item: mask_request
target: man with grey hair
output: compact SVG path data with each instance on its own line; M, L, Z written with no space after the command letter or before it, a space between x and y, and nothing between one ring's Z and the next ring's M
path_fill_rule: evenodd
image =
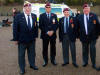
M90 51L90 56L92 64L92 68L97 69L96 66L96 46L95 48L97 38L98 38L100 31L99 32L100 29L100 25L97 17L96 14L90 12L90 6L88 4L84 4L83 7L83 15L82 13L79 17L78 15L78 28L80 40L82 43L82 48L83 62L83 67L86 67L88 64L89 53Z
M15 44L18 44L18 59L20 70L20 74L23 75L25 72L25 53L26 49L27 49L29 64L30 64L30 68L35 69L33 70L38 70L38 69L35 65L35 54L36 56L35 51L35 45L36 39L38 36L38 30L37 21L37 17L36 15L31 13L31 3L27 1L25 1L23 8L23 13L18 14L15 18L14 20L13 31L13 38L15 42Z

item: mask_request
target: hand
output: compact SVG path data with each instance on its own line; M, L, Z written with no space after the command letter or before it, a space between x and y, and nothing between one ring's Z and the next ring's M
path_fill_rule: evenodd
M14 41L15 45L18 45L18 41Z
M50 31L49 31L47 33L50 37Z
M50 31L51 37L54 33L54 31Z
M76 41L80 40L78 39L80 38L76 38Z
M50 31L53 36L54 31Z
M48 35L51 36L53 35L54 31L48 31Z

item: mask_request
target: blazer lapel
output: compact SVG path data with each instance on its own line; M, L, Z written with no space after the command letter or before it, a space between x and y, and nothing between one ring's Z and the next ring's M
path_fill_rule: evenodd
M69 27L71 25L70 21L71 17L69 15Z
M22 18L24 22L24 24L26 27L27 29L28 27L27 22L25 16L23 12Z
M46 12L45 14L45 18L48 19Z
M92 19L91 14L89 14L89 27L91 22Z
M53 16L52 12L51 14L50 12L49 19L51 20ZM47 15L46 14L46 16L47 16ZM48 20L48 17L47 18Z
M64 16L62 19L62 28L64 32Z
M49 18L49 21L46 13L43 15L45 16L44 19L45 19L48 24L50 19Z
M82 14L82 21L81 21L85 32L86 32L85 27L84 18L84 14Z
M32 28L34 28L35 20L33 15L31 13L32 21Z
M88 27L88 34L90 32L90 28L91 24L90 24L92 19L91 14L89 14L89 18Z
M24 14L24 12L22 16L23 20L24 21L25 21L26 26L27 24L27 22Z

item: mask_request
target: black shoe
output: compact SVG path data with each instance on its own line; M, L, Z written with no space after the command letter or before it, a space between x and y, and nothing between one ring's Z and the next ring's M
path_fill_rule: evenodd
M38 70L38 67L36 66L30 66L30 68L34 70Z
M92 68L96 70L98 70L96 67L96 65L92 65Z
M78 65L75 63L73 63L73 66L77 68L78 68Z
M70 63L63 63L62 66L65 66L69 64Z
M95 70L100 71L100 67Z
M50 62L55 66L57 65L56 61L54 60Z
M20 70L20 75L24 75L25 73L25 69L24 71Z
M10 41L14 41L12 38Z
M82 65L84 66L82 67L85 67L89 64L86 63Z
M44 62L43 67L46 67L48 63L45 61Z

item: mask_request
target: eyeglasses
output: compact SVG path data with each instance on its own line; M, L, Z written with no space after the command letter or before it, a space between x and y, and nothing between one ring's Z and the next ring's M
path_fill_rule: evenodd
M25 4L24 7L31 7L31 4Z
M48 8L52 8L50 7L45 7Z

